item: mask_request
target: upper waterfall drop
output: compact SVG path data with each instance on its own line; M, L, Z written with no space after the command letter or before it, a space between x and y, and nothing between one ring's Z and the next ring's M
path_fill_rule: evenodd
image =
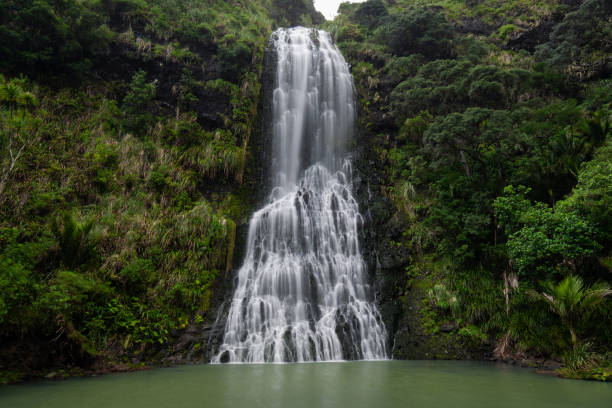
M223 342L213 362L256 362L315 361L353 359L386 359L386 332L379 313L373 301L373 292L367 283L366 266L360 251L358 232L363 220L352 192L352 170L347 148L354 134L356 116L352 79L347 64L327 32L299 27L274 31L270 43L277 56L276 80L272 103L273 162L271 166L275 179L268 204L254 214L249 225L246 258L238 273L238 280L225 327Z

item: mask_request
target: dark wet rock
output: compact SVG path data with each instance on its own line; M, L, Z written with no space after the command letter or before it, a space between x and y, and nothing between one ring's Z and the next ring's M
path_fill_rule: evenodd
M141 69L147 72L147 81L155 80L157 85L156 98L159 102L154 113L158 115L172 115L178 103L178 95L176 91L185 72L189 72L193 77L201 79L201 85L193 86L191 91L198 101L190 108L198 113L197 122L206 129L211 130L224 127L224 117L231 116L232 107L229 96L209 88L205 84L207 80L217 78L219 74L214 65L190 64L174 60L168 60L160 56L146 58L136 52L133 45L119 44L113 44L108 57L103 63L96 67L97 75L109 80L125 80ZM212 54L202 49L201 54L203 60L211 60Z
M559 3L560 4L566 5L572 8L577 8L586 0L560 0Z
M210 300L210 308L200 316L202 323L192 323L184 329L179 331L178 335L171 333L174 337L168 342L172 346L161 353L160 359L162 363L167 364L203 363L209 362L217 352L222 342L227 315L227 303L231 300L233 292L233 280L242 261L242 256L238 257L234 256L240 263L235 263L233 268L225 273L214 282L212 289L212 296Z
M223 363L228 363L230 361L230 357L229 352L225 351L220 357L220 362Z
M554 360L544 360L540 366L540 368L541 368L545 370L555 370L560 369L562 365L560 361Z
M537 46L548 42L550 34L557 23L557 21L552 20L548 20L542 22L537 26L527 31L523 32L508 40L506 47L515 51L524 50L531 52L534 52Z
M360 359L361 357L354 347L360 337L359 334L359 323L354 315L344 307L342 307L337 311L336 324L336 334L341 344L344 355L343 356L344 359L351 360Z
M558 374L555 370L537 369L536 372L537 374L554 376L558 376Z
M426 294L419 284L408 285L406 269L412 262L412 255L409 249L403 244L405 225L395 217L395 207L383 191L385 170L376 159L369 156L367 151L358 152L355 162L354 190L364 217L363 240L363 251L381 315L388 333L388 345L389 356L398 359L467 359L490 360L494 346L490 344L474 344L468 339L457 332L458 326L456 322L445 323L436 333L426 333L421 320L421 302ZM364 133L361 140L367 143L369 137ZM423 277L427 276L427 271L420 271Z
M460 334L455 330L458 328L456 322L449 322L444 324L436 332L427 332L424 327L421 315L422 301L426 294L424 290L417 285L412 285L408 292L402 297L402 310L401 317L397 325L398 329L393 335L393 358L402 359L451 359L474 360L492 360L493 345L486 342L475 342ZM447 330L441 330L444 326Z
M469 34L484 35L488 36L495 32L496 28L488 24L477 18L463 18L460 22L455 28L456 31L462 34Z
M182 355L178 354L176 355L171 356L167 358L166 358L164 362L171 365L176 365L184 363Z
M442 325L441 325L439 330L442 332L448 333L457 330L458 326L458 324L454 321L450 322L447 322Z

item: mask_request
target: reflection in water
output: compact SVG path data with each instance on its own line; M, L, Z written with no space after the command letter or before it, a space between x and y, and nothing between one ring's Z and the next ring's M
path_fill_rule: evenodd
M612 384L566 380L534 374L533 370L483 363L432 361L380 361L374 362L314 363L294 364L257 364L188 366L57 382L42 382L0 388L0 407L13 408L31 407L65 408L87 407L98 408L155 408L159 407L220 408L238 407L293 408L325 408L329 407L370 408L410 407L497 408L546 408L607 407L612 399Z

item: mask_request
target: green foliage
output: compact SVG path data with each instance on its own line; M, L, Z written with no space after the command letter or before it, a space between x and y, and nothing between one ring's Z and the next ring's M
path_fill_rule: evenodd
M0 327L17 327L28 324L26 311L39 290L37 282L32 279L31 272L37 260L37 252L39 245L17 243L18 230L2 228L0 232Z
M0 203L4 198L3 194L12 175L19 168L23 155L29 153L30 148L38 142L43 121L33 113L38 105L38 101L35 95L27 89L31 86L25 78L6 80L0 73Z
M556 211L543 204L531 205L524 195L529 191L520 187L517 192L510 186L505 189L505 196L496 199L494 206L496 215L509 236L507 243L509 260L522 276L535 280L546 279L576 271L580 268L585 259L594 255L600 246L596 240L596 232L592 225L578 215L561 211Z
M394 13L383 19L376 31L376 37L381 43L386 44L393 54L399 56L406 56L412 54L420 54L429 59L437 59L453 57L453 31L443 15L428 9L409 9Z
M17 383L23 380L25 376L25 373L20 371L7 371L3 370L1 371L0 372L0 385L5 385L15 383Z
M348 24L341 27L338 31L335 37L337 42L344 42L348 41L357 42L363 40L363 36L361 30L359 26L355 24Z
M518 100L519 96L533 88L531 74L527 71L520 69L506 69L489 65L475 65L467 60L439 60L422 65L418 70L416 75L401 82L391 93L391 100L395 115L399 117L414 115L420 111L427 110L436 114L446 114L461 110L465 107L472 106L495 108L501 108L510 106Z
M457 297L452 294L443 284L436 284L433 288L428 290L428 295L433 302L438 307L442 309L448 309L452 312L453 316L457 315L460 310L460 305Z
M222 78L231 82L238 82L249 65L251 60L252 52L250 48L247 44L240 42L234 42L220 50L219 57L219 71Z
M419 68L423 63L423 57L419 54L414 54L406 57L391 57L383 70L386 79L394 86L411 76L415 76Z
M608 139L607 144L598 150L594 158L582 166L578 174L578 182L576 186L573 190L571 196L559 203L558 207L561 211L568 212L575 212L585 218L600 231L604 242L609 244L612 238L612 144Z
M13 73L25 71L29 74L40 75L44 73L51 73L57 75L83 75L106 51L112 36L109 29L104 23L104 17L90 10L86 3L76 0L3 0L0 5L0 71Z
M370 0L360 3L354 12L352 17L357 23L371 29L377 26L382 19L386 17L388 13L382 1L380 0Z
M277 21L278 25L288 27L300 25L305 26L310 26L323 23L325 19L323 15L315 9L313 0L272 0L271 15Z
M498 29L498 33L500 37L501 38L505 40L506 40L516 32L518 28L516 25L512 24L506 24Z
M260 95L263 54L273 23L269 10L270 1L163 0L106 0L102 1L42 0L25 2L4 1L0 6L0 70L11 77L0 76L0 278L0 342L25 350L34 342L47 345L34 359L48 365L47 352L63 357L52 364L111 364L134 356L149 361L193 321L209 322L215 317L209 312L215 280L232 267L236 226L233 216L244 222L251 210L252 175L245 176L245 162L255 126ZM318 19L314 11L304 19ZM8 359L18 369L22 362Z
M96 245L94 233L94 220L89 220L81 222L75 220L73 215L69 213L65 213L61 219L61 223L57 218L52 221L51 229L59 245L59 254L61 261L66 267L73 268L78 267L86 263L94 261L96 257Z
M558 355L568 348L563 326L546 309L528 301L525 290L546 279L559 280L571 272L591 282L609 278L612 221L609 217L610 198L608 192L610 89L609 80L592 81L609 73L608 43L602 38L609 35L608 7L598 0L592 0L570 7L549 1L536 5L525 0L464 2L399 0L385 3L387 18L358 21L360 4L343 4L332 26L352 70L361 101L361 125L365 154L383 180L380 194L392 198L396 212L388 215L388 223L401 225L402 235L415 252L409 259L416 264L421 258L452 259L452 267L439 272L438 280L461 304L456 320L465 322L462 333L480 343L484 335L500 340L497 349ZM609 306L601 306L579 324L600 350L608 349L609 337L600 330L608 321ZM560 21L547 41L534 53L526 50L532 29L545 21ZM428 309L420 317L437 327ZM419 46L419 40L431 41L426 49Z
M459 334L477 342L482 342L486 341L487 337L486 333L485 333L478 327L474 325L469 325L464 327L459 330Z
M577 10L567 14L561 23L555 26L550 36L550 41L538 47L536 57L559 69L568 69L582 80L597 75L603 72L609 71L610 67L609 55L612 50L609 38L612 33L609 20L612 15L612 6L607 0L588 0L583 2Z
M591 360L591 353L588 352L589 344L587 343L577 344L577 346L571 350L564 353L563 358L563 362L565 367L570 370L575 371L579 370L583 368L589 364Z
M125 286L129 294L141 294L147 286L152 283L155 277L155 267L151 259L146 259L136 258L119 271L119 276Z
M400 129L398 135L398 140L403 141L405 140L418 145L422 145L423 141L423 137L430 124L433 119L432 115L427 111L419 113L416 117L406 119L406 120Z
M149 174L148 184L150 188L158 193L163 192L165 188L169 185L169 180L167 176L166 169L162 167L156 170L152 170Z
M114 145L110 144L101 144L96 145L95 151L91 155L92 162L95 168L96 174L94 181L97 187L104 191L108 189L114 178L114 176L118 163L118 154Z
M545 292L540 293L533 290L527 292L530 298L534 301L541 301L546 303L552 312L558 315L563 323L569 331L574 351L574 358L583 353L579 352L578 334L576 331L576 327L580 320L586 318L587 313L591 312L593 308L604 301L608 295L612 295L612 289L605 286L588 287L584 285L583 281L580 277L573 275L569 275L556 285L549 281L545 283Z
M612 359L609 353L601 355L589 351L590 343L581 343L577 348L566 352L563 356L564 367L556 371L563 377L568 378L604 381L610 381L612 378Z
M0 105L7 107L11 116L13 116L21 110L29 110L39 104L34 94L26 90L28 85L26 78L14 78L7 81L4 76L0 75Z
M148 83L146 79L146 72L141 70L134 74L129 87L130 89L123 100L122 107L125 117L123 124L127 131L134 132L139 135L146 130L152 123L153 117L150 111L151 102L155 98L156 92L156 82Z

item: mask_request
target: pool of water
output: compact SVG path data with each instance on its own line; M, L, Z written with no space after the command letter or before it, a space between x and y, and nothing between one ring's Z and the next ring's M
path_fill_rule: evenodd
M536 374L533 370L489 363L446 361L379 361L375 362L353 362L290 364L212 365L183 366L60 381L43 381L0 387L0 408L36 407L55 408L93 408L114 407L147 408L166 407L179 408L254 407L313 408L317 407L378 408L394 407L419 408L433 407L476 408L482 407L513 408L612 407L612 384L562 379Z

